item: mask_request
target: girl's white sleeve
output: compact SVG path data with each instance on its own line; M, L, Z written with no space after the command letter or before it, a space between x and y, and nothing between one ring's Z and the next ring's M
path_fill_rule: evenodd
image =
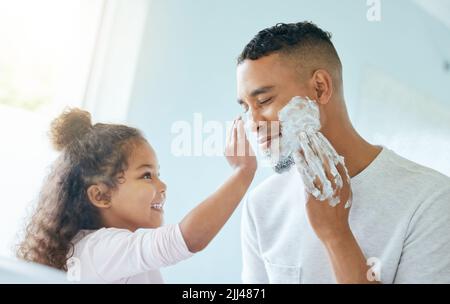
M106 281L114 281L148 271L158 269L175 264L194 255L188 249L181 232L179 225L168 225L154 229L139 229L134 232L125 229L107 228L103 228L88 235L75 245L75 256L80 257L81 270L89 271L94 271L96 275Z

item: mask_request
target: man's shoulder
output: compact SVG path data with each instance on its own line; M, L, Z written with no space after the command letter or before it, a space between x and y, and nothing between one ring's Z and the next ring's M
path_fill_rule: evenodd
M424 212L430 216L437 216L437 213L446 213L450 212L450 178L442 173L399 155L392 151L388 151L383 165L383 169L380 173L379 177L383 179L381 183L386 204L391 208L395 206L403 212L408 210L417 217ZM396 201L396 205L392 205L392 201ZM378 206L384 206L381 202Z
M404 181L404 182L412 186L416 186L418 191L422 188L428 192L431 188L435 190L450 190L450 178L442 173L436 170L415 162L397 154L393 151L389 151L389 159L391 163L390 167L392 171L396 171L399 175L404 177L398 181L400 182Z

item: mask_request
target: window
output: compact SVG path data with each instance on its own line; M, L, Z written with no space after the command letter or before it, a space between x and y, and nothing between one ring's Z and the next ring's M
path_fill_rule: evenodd
M67 106L82 106L87 84L100 18L103 8L103 1L93 0L43 0L37 1L15 0L13 1L0 1L0 136L1 140L0 157L0 167L2 171L0 178L1 199L0 204L0 255L12 255L12 245L17 242L15 238L18 231L22 228L27 206L36 198L49 164L56 155L50 148L47 134L50 118Z
M13 256L13 247L17 242L17 234L24 226L24 220L29 215L44 178L48 173L49 165L56 155L51 149L47 135L50 121L67 106L77 106L89 110L95 120L122 122L126 120L140 48L150 1L146 0L125 1L121 0L0 0L0 167L2 171L0 175L0 255Z

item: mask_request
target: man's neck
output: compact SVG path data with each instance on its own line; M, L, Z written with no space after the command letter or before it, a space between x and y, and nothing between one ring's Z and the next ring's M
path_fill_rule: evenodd
M333 131L327 132L325 130L324 134L336 150L338 154L344 157L346 166L349 173L350 177L354 177L367 168L383 149L381 147L370 144L359 135L349 121L348 124L341 124L337 127L332 128Z

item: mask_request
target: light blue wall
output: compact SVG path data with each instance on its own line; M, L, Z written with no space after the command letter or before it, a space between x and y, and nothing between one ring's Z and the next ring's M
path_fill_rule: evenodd
M192 121L194 112L201 112L205 120L230 121L241 111L236 103L235 80L235 59L245 44L260 30L279 22L295 22L308 19L334 34L334 42L343 62L346 97L351 116L357 127L370 139L372 130L359 115L365 110L357 105L361 94L361 81L367 67L374 67L433 97L446 107L442 110L449 112L450 104L450 74L443 71L443 56L450 60L450 31L435 21L409 0L382 1L382 22L371 23L366 20L367 5L365 0L315 1L299 0L265 1L257 0L240 1L236 0L219 1L203 0L153 0L149 13L147 29L143 42L129 117L129 122L143 130L157 151L161 166L162 178L167 182L169 191L166 219L170 223L178 221L195 205L207 196L223 182L230 172L223 158L215 157L192 157L176 158L171 154L170 146L173 136L170 131L172 123L176 120ZM240 208L219 235L206 250L189 260L162 271L168 283L207 283L240 282L240 239L239 232ZM266 169L261 171L253 186L269 173Z

